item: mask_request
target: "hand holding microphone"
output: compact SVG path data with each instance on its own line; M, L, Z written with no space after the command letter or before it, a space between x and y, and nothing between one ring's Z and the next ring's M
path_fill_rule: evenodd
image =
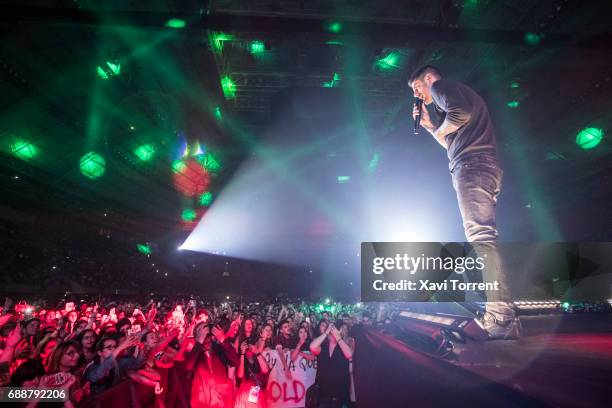
M419 125L426 129L432 129L433 125L426 107L423 106L423 99L417 99L414 105L413 109L414 129L414 133L418 134Z
M422 112L423 100L419 98L420 99L417 99L413 109L414 127L414 133L418 135L418 128L419 128L422 116Z

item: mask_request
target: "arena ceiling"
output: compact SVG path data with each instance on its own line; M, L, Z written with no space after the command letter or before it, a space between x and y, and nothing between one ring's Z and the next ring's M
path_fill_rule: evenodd
M495 1L491 0L332 1L314 0L291 1L179 0L125 1L41 0L27 2L0 0L0 149L3 204L31 212L43 208L59 213L77 214L102 222L111 217L133 223L135 234L162 234L199 216L203 192L211 192L213 199L274 122L291 89L309 90L313 95L356 94L367 122L371 123L373 144L394 130L395 123L408 120L411 97L405 82L406 73L425 63L433 63L450 76L471 84L486 96L503 135L502 153L509 160L524 160L540 170L518 175L547 181L552 193L597 186L599 200L609 196L611 147L608 134L596 148L585 150L575 146L576 133L585 128L611 130L612 35L609 30L608 1L548 0ZM203 177L196 165L201 164L206 173Z

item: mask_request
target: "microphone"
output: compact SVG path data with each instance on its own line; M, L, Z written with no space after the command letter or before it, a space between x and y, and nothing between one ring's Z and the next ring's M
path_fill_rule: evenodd
M418 130L420 125L422 110L423 100L421 99L417 99L416 104L416 108L417 106L418 113L415 118L414 123L414 134L418 134L419 132Z

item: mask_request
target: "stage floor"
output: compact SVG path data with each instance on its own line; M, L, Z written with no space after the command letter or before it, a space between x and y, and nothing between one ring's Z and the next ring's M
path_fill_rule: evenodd
M357 346L354 361L355 382L359 407L437 407L441 406L500 407L612 407L612 315L558 315L522 316L524 335L519 341L487 341L456 344L454 352L456 358L438 358L424 352L389 334L371 329L355 330Z
M503 384L554 406L592 407L597 406L612 406L612 315L577 314L573 315L522 316L523 336L519 341L489 341L482 343L482 361L472 363L464 361L455 364L483 377Z

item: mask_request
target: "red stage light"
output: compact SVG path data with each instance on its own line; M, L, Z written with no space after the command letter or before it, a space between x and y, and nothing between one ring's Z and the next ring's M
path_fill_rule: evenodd
M173 173L174 184L176 189L186 196L192 197L200 195L206 191L210 183L210 174L198 161L192 158L190 158L182 161L183 165L174 167L178 170Z

